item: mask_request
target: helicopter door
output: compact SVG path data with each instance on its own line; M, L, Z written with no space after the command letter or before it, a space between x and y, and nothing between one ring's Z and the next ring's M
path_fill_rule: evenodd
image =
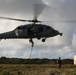
M22 38L23 37L27 36L27 30L25 29L26 30L21 29L23 30L19 30L19 34Z
M40 25L39 30L38 36L44 37L46 33L46 27L45 26L41 26Z
M28 35L27 33L27 29L19 28L15 30L15 34L20 37L24 37Z

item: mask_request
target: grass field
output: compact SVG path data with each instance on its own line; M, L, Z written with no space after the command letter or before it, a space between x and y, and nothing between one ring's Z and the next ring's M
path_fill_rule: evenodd
M22 64L19 65L15 64L17 65L13 64L9 65L10 64L3 64L1 65L0 66L0 75L76 75L76 66L72 65L63 65L63 67L62 68L58 68L57 65L43 64L38 64L40 65L36 64L26 65L27 64L23 65L24 64L20 65Z

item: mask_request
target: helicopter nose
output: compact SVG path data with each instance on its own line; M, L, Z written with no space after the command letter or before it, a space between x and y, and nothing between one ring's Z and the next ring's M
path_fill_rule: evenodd
M57 36L59 34L61 37L63 34L64 33L59 33L59 31L57 29L56 32Z
M63 33L59 33L61 37L63 34Z

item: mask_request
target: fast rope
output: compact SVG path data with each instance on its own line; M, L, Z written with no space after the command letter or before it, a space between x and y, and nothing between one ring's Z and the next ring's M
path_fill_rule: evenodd
M31 61L32 55L33 47L33 43L31 46L30 58ZM31 67L31 63L30 62L28 68L29 66L29 70L28 70L30 74Z
M31 60L32 56L33 46L31 46L30 58Z

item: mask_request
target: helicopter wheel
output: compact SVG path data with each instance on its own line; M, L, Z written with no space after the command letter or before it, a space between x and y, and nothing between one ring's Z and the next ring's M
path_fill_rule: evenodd
M42 42L45 42L46 38L44 38L43 37Z

